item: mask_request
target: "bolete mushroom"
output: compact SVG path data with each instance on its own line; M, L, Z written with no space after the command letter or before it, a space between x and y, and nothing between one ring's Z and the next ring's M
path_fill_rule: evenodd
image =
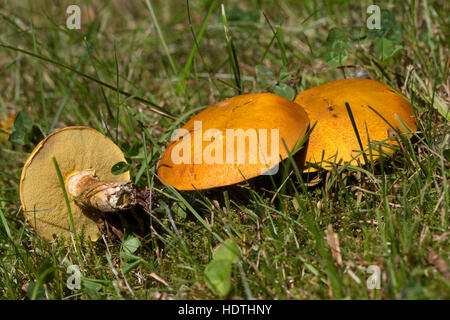
M350 107L362 145L368 155L368 132L370 141L380 141L379 147L372 144L372 151L373 159L377 159L382 153L393 154L393 149L388 145L398 145L397 141L392 136L396 134L390 125L402 132L417 129L412 108L408 101L394 92L385 84L374 80L366 79L344 79L330 82L304 91L297 95L294 101L305 109L309 117L311 126L317 121L316 125L310 135L305 151L304 159L308 162L329 170L334 162L343 164L350 162L351 165L364 164L365 160L362 154L358 155L362 150L359 143L345 103L347 102ZM313 167L305 165L305 171L316 171ZM401 125L396 116L407 126L406 128Z
M217 103L204 110L190 119L182 128L176 131L159 164L158 175L165 182L180 190L207 189L235 184L263 174L272 174L281 160L288 157L287 147L290 152L296 151L308 128L309 122L307 115L304 110L290 100L271 93L258 93L236 96Z
M70 236L71 224L62 188L59 181L53 159L55 158L62 175L70 202L71 209L76 231L80 232L84 227L84 236L94 241L100 236L96 222L101 212L113 212L127 209L135 203L135 190L130 180L129 172L125 172L118 175L111 174L112 165L125 160L123 153L111 140L92 128L84 127L68 127L56 131L49 135L36 146L27 160L23 168L20 181L20 198L23 210L27 219L40 236L50 241L56 236Z

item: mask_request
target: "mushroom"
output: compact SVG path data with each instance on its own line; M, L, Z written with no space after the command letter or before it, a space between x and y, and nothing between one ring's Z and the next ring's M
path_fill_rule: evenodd
M362 151L346 107L346 102L349 104L363 148L368 152L368 131L370 140L382 142L381 152L372 143L372 151L373 159L377 159L382 153L393 154L393 149L388 145L398 145L397 141L392 137L396 133L390 125L402 132L417 129L412 108L409 102L394 92L385 84L374 80L364 79L344 79L330 82L304 91L297 95L294 101L305 109L309 117L312 127L317 120L317 124L311 132L305 151L304 160L326 169L330 169L333 163L365 164L365 160L363 154L357 155ZM313 167L305 165L305 171L317 171ZM396 117L397 115L407 127L403 127Z
M100 236L96 221L102 212L114 212L130 208L135 203L135 190L130 180L129 172L125 172L118 175L111 174L112 165L125 160L123 153L111 140L92 128L84 127L68 127L56 131L49 135L36 146L27 160L23 168L20 181L20 197L22 208L27 219L40 236L49 241L53 239L54 235L69 237L72 229L64 196L53 160L55 158L62 175L69 199L73 200L70 204L76 231L80 232L84 227L84 236L94 241Z
M204 110L190 119L183 127L175 132L159 164L158 175L164 182L180 190L207 189L235 184L263 174L272 174L278 167L280 161L288 157L285 146L292 152L297 151L298 147L308 128L309 122L306 112L292 101L271 93L259 93L236 96L217 103Z

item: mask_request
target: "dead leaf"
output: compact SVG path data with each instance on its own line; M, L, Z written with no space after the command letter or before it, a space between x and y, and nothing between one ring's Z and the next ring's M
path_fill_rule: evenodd
M326 231L327 241L331 249L332 253L332 255L334 259L338 265L342 265L342 261L341 250L340 248L338 235L333 231L333 228L331 224L330 224L327 229Z
M442 274L443 274L446 279L450 279L450 273L448 267L447 262L436 253L433 249L429 249L428 258L429 263L430 263L435 266L438 271Z

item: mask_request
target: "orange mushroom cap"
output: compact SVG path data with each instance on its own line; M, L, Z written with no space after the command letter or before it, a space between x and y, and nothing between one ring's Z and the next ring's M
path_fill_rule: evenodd
M411 104L405 99L394 92L385 84L374 80L364 79L344 79L330 82L304 91L297 95L294 101L305 109L310 119L311 127L317 121L316 125L310 135L305 156L306 161L321 166L326 169L331 168L331 164L326 162L347 163L351 161L351 166L360 163L364 165L365 161L362 153L356 158L361 149L345 104L346 101L351 109L363 147L368 155L368 130L370 141L382 141L381 152L372 143L372 154L374 159L378 158L383 152L393 154L393 149L385 144L398 145L397 141L392 136L396 132L388 125L390 124L401 132L405 132L396 115L407 125L406 131L417 129ZM316 171L311 166L305 171ZM382 117L378 115L372 110L368 106L377 111Z
M159 164L158 173L159 177L168 184L180 190L206 189L234 184L267 173L288 156L283 140L290 152L296 150L308 127L309 121L306 112L292 101L271 93L258 93L237 96L222 101L204 110L189 120L175 135L166 150ZM181 157L185 161L179 161Z

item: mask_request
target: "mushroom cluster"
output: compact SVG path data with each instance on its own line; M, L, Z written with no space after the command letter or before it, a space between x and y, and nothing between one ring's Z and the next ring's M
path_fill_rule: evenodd
M278 143L277 155L271 154L272 159L277 159L272 164L276 165L287 157L288 151L294 153L302 148L303 150L295 157L299 169L305 172L314 171L316 166L326 170L331 168L333 164L365 164L364 157L370 152L373 160L384 154L392 154L397 141L393 136L398 132L411 134L416 128L413 111L410 103L383 83L367 79L344 79L330 82L304 91L297 95L293 102L284 98L268 93L241 95L220 102L206 109L190 119L172 139L159 164L158 175L166 183L180 190L208 189L238 183L260 175L264 167L262 163L217 162L195 161L195 153L200 155L217 141L207 138L204 142L195 144L196 139L203 139L196 135L195 121L201 122L203 129L218 129L217 137L225 142L231 138L224 131L240 129L245 130L251 129L255 132L256 140L261 139L260 130L279 130L279 141L271 141ZM174 162L175 148L189 140L189 161ZM245 157L250 160L260 153L261 143L252 149L251 137L242 133L245 138ZM220 154L233 155L229 158L236 159L236 144L230 148L223 147L221 143ZM304 145L300 148L296 147L305 135L309 125L314 127ZM349 111L353 114L353 120L349 115ZM375 141L380 143L374 146ZM357 129L359 137L355 134Z
M398 131L410 135L417 128L410 103L381 82L364 79L350 79L330 82L301 92L293 101L271 93L263 93L239 95L219 102L207 108L191 118L184 126L175 132L158 165L158 176L163 182L180 190L202 190L231 185L262 175L275 173L280 162L302 149L295 157L299 168L305 172L314 171L318 166L328 170L333 164L364 164L369 148L372 159L393 152L392 146L397 142L392 137ZM20 181L20 198L25 215L30 223L43 238L50 240L59 235L68 237L72 229L63 192L67 190L76 231L84 230L84 235L94 241L100 236L97 224L99 214L122 211L136 205L136 191L130 180L129 171L115 176L111 171L112 165L125 160L123 153L112 141L94 129L83 127L68 127L52 133L37 145L24 165ZM59 166L64 186L57 174L55 162ZM379 141L380 145L371 149L373 141Z

